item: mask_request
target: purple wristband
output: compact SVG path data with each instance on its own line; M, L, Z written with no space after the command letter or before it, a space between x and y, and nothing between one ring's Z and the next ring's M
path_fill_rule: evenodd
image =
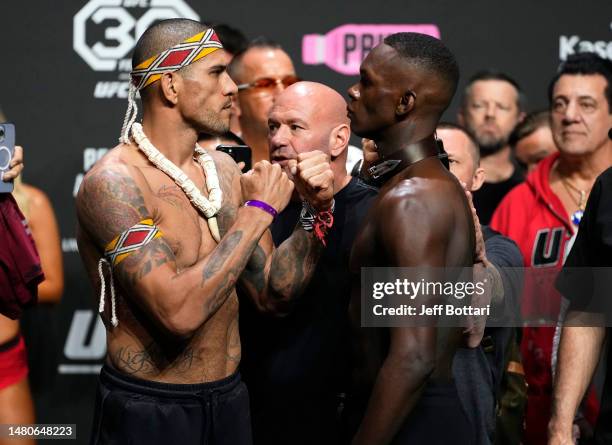
M270 214L274 219L277 217L278 213L273 207L266 203L262 201L256 200L249 200L244 203L245 208L246 207L250 206L252 207L256 207Z

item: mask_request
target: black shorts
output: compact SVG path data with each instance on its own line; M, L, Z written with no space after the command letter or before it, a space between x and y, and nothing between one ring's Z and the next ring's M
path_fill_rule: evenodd
M454 381L446 383L428 382L419 399L392 440L390 445L472 445L476 443L476 431L466 414L460 401ZM370 394L360 393L358 397L355 393L350 395L347 404L346 416L348 432L344 442L349 443L356 433L368 406Z
M429 383L425 388L420 398L392 442L392 445L414 444L433 445L445 445L449 444L460 445L470 445L476 442L475 430L461 404L454 381L450 383Z
M200 384L170 384L143 380L125 375L105 364L101 371L98 385L91 444L115 444L148 445L161 444L252 445L248 392L238 373L218 381Z

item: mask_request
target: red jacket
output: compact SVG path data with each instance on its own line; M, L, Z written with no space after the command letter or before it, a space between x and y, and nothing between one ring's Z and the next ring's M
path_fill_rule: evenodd
M560 154L555 153L541 161L533 172L529 174L525 182L517 186L506 195L496 210L491 221L491 227L516 242L523 256L525 266L529 268L537 268L537 275L525 274L525 291L522 297L521 310L523 315L548 314L554 321L559 312L560 296L554 287L554 281L567 255L566 247L575 230L563 205L560 200L550 187L549 181L551 169ZM523 331L521 350L528 388L528 402L526 421L525 444L546 444L547 426L551 411L553 377L552 370L553 354L556 355L554 344L555 327L525 327ZM585 416L593 424L597 416L598 404L591 390L585 408Z

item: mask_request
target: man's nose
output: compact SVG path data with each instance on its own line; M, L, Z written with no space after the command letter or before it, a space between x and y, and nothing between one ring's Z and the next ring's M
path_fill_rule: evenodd
M580 120L580 114L578 104L574 101L570 101L565 109L563 116L563 123L568 124L574 123Z
M485 117L488 119L494 120L496 118L497 108L495 104L493 103L488 103L485 107Z
M289 138L288 135L288 129L285 125L280 125L273 133L269 133L269 144L271 149L279 148L288 145Z
M231 95L235 97L237 95L238 91L236 83L234 82L227 72L224 72L225 77L224 90L224 95Z

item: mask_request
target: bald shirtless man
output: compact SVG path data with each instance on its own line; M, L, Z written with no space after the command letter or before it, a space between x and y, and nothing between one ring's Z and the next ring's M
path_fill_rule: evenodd
M467 267L473 265L474 229L470 208L461 185L440 161L434 134L439 118L450 102L456 89L459 73L454 56L439 40L421 34L399 33L388 37L370 53L361 65L359 82L349 89L350 102L348 107L352 130L358 135L375 141L380 160L370 171L383 184L356 238L351 257L351 269L357 275L361 267L429 267L431 281L445 281L439 270L446 267ZM360 328L360 292L354 292L350 307L355 346L357 350L352 413L358 427L352 441L353 445L406 444L456 444L471 443L473 431L461 406L452 377L451 367L455 351L462 341L462 329L434 327ZM360 282L358 274L352 282Z
M191 20L173 19L155 23L141 36L134 51L130 105L134 105L135 88L140 89L144 109L142 125L133 123L135 116L129 107L120 143L86 175L77 198L79 251L95 288L101 293L100 309L107 329L107 358L101 374L91 443L172 444L251 444L251 438L247 391L237 372L241 353L235 288L238 283L261 311L285 311L289 301L302 293L322 250L321 239L300 227L275 251L268 228L275 214L287 205L294 187L280 167L265 161L256 164L251 172L241 176L236 164L224 153L202 151L196 144L199 133L222 134L228 130L231 100L237 88L227 74L223 51L213 30ZM315 152L296 158L294 180L303 197L319 212L332 207L333 177L326 154Z
M289 167L299 156L317 149L329 154L334 175L334 223L326 239L327 244L308 286L289 314L281 318L266 317L248 304L240 306L240 331L244 339L241 369L251 397L254 444L259 445L336 445L340 443L341 424L337 415L349 382L348 306L351 278L348 269L349 255L355 236L376 191L347 173L346 162L350 131L350 122L346 114L346 101L338 92L323 84L312 82L299 82L290 86L277 96L268 118L270 159L273 164L279 163L290 176ZM274 243L278 246L289 237L300 220L302 204L297 195L271 226Z

